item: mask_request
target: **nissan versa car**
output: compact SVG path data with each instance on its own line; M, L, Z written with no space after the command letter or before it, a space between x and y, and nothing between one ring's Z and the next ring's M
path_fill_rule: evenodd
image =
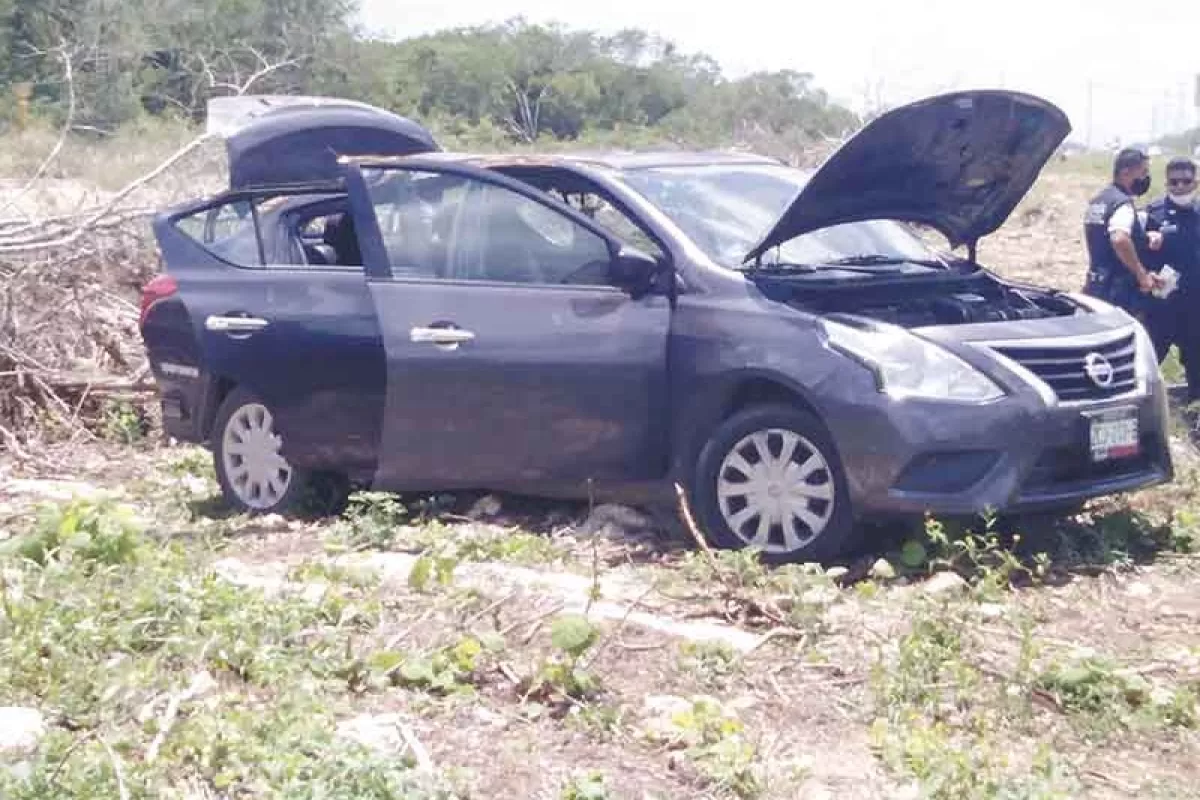
M696 152L484 156L444 152L420 124L379 109L338 100L261 106L225 131L231 187L217 196L171 208L153 223L166 270L145 286L140 323L170 436L211 447L222 491L237 508L258 513L287 510L315 475L338 474L350 485L388 491L495 490L540 495L682 486L702 532L718 547L756 547L772 560L828 560L848 551L866 519L885 516L1070 510L1095 497L1170 481L1165 390L1146 333L1126 312L1081 295L1011 283L979 266L976 243L1004 222L1071 128L1062 111L1038 98L1013 92L973 91L932 97L872 120L812 173L756 155ZM950 246L935 250L921 229L942 233Z

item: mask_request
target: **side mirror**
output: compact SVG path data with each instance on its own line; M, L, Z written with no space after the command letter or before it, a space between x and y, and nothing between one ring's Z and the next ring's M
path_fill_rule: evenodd
M650 291L658 274L662 268L658 260L635 247L628 245L622 245L613 259L610 272L611 278L616 285L627 291L636 299L644 295Z

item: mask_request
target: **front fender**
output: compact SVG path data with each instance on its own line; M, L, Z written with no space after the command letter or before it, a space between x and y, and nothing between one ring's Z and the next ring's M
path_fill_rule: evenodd
M671 427L671 466L674 477L688 477L702 446L720 422L747 402L793 402L813 413L829 427L836 440L837 431L830 418L836 416L839 395L877 392L873 375L865 367L829 347L816 319L787 309L765 314L757 303L751 312L705 310L710 319L687 321L688 308L681 308L680 335L673 336L670 350L672 407L674 411Z

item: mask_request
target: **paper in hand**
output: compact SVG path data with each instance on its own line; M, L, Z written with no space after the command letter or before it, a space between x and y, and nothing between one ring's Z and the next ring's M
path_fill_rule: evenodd
M1158 273L1163 280L1163 285L1154 289L1152 293L1156 298L1165 298L1175 291L1178 285L1178 272L1169 265L1165 265Z

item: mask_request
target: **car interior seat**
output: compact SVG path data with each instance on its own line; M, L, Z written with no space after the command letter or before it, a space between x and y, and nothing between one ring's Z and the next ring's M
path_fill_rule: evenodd
M326 225L323 235L323 241L335 257L332 263L344 266L362 266L362 256L351 216L346 212L337 217L330 218Z
M305 253L306 263L313 265L335 265L339 262L336 250L331 246L325 243L315 244L305 242L302 246Z

